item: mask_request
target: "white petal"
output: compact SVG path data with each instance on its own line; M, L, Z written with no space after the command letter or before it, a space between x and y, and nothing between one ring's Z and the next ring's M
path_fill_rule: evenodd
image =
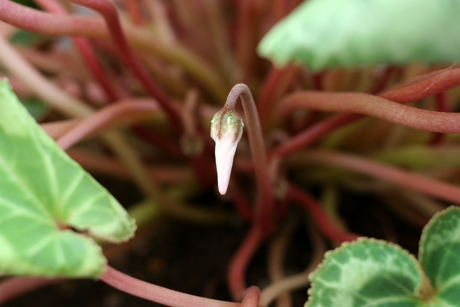
M240 139L239 137L237 141L234 141L234 138L230 132L219 140L216 141L215 152L217 173L218 177L218 189L221 195L223 195L226 193L229 183L233 162L234 157L238 143Z

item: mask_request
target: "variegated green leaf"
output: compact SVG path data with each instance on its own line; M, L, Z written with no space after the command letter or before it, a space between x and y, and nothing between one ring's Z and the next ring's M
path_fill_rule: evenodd
M340 248L328 253L320 266L310 277L312 287L309 292L310 298L305 307L412 307L420 306L420 301L415 297L421 278L421 271L415 258L398 246L384 241L369 239L360 239L356 242L343 244Z
M434 289L437 294L434 300L438 301L439 306L459 306L460 302L460 209L455 207L451 207L434 216L424 230L420 243L419 260Z
M88 233L92 236L114 242L120 242L132 237L135 227L134 222L118 202L86 172L63 152L56 144L36 123L13 93L6 80L0 80L0 274L9 275L31 275L85 277L98 277L104 270L105 259L100 248L91 238L74 232L69 227Z

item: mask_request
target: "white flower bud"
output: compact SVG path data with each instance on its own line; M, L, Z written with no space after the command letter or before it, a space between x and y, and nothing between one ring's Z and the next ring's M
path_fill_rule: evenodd
M226 193L228 186L233 163L233 159L235 154L237 145L241 138L244 124L240 115L236 111L224 107L223 109L216 113L211 122L211 136L216 143L215 150L216 164L218 179L218 191L223 195Z

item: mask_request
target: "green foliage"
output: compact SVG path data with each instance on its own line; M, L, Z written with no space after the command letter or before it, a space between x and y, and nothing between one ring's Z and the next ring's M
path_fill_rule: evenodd
M292 62L302 64L315 71L336 67L351 67L364 64L404 64L416 61L431 63L453 63L460 59L459 51L460 47L460 20L458 16L460 2L456 0L425 0L422 5L419 0L311 0L306 1L291 14L274 27L264 38L257 49L259 54L270 59L276 64L282 66Z
M434 216L424 229L420 243L419 262L406 251L396 245L384 241L364 238L352 243L346 243L336 250L327 253L323 262L317 270L311 274L312 287L309 291L311 297L304 307L417 307L442 307L457 306L460 301L460 208L451 207Z
M89 236L112 242L123 242L133 235L135 224L122 207L114 198L74 161L70 159L36 123L12 92L6 80L0 80L0 87L0 193L0 274L11 275L30 275L84 277L97 277L103 272L106 261L99 246ZM69 227L89 234L87 236L71 231Z

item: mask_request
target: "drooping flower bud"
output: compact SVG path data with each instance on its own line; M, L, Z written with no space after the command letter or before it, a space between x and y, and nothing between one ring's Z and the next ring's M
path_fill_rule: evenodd
M223 195L226 193L228 186L233 163L233 159L236 151L237 145L241 138L244 124L242 118L236 111L225 107L215 114L211 122L211 136L216 143L215 150L216 164L218 179L218 191Z

